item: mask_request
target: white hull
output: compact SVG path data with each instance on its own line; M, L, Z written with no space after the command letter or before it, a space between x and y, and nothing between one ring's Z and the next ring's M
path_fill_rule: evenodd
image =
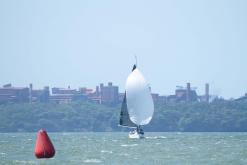
M129 138L132 139L139 139L144 138L144 134L141 134L136 131L132 132L129 133Z

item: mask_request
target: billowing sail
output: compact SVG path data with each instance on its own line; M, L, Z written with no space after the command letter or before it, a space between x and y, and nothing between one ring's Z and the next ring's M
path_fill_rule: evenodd
M124 97L122 104L120 115L120 118L119 125L129 127L137 127L136 124L135 124L130 120L127 108L126 99L126 91Z
M137 125L144 125L148 124L151 120L153 115L154 110L154 106L151 94L149 88L149 87L144 78L141 72L136 68L132 72L128 77L126 83L126 95L127 107L129 115L131 121Z

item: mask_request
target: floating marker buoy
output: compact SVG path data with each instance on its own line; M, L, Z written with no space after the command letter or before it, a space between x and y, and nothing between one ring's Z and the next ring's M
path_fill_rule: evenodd
M47 133L44 129L42 129L38 131L37 136L35 150L35 155L38 159L41 158L52 158L55 154L55 150L53 145Z

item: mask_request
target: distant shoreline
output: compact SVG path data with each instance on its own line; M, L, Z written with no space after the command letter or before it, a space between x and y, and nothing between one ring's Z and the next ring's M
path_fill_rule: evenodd
M0 104L0 132L5 133L21 133L36 132L40 129L43 128L50 132L123 132L127 132L132 129L120 127L118 125L121 105L108 106L91 102L73 102L69 104L39 103L24 103L4 104ZM145 132L247 132L247 101L233 101L219 100L209 104L207 103L182 103L162 104L156 103L155 106L154 116L150 123L144 127Z

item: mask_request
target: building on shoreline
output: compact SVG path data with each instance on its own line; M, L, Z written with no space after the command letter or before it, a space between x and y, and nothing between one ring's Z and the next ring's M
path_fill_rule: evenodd
M113 86L112 82L110 82L109 81L108 86L104 86L103 82L102 84L101 82L100 87L98 92L100 95L102 105L103 104L109 104L113 105L118 103L119 101L119 93L118 89L119 90L118 86ZM96 88L97 90L97 87Z
M187 83L186 87L180 86L175 86L177 87L174 95L170 95L166 97L166 102L205 102L209 103L212 99L209 93L209 85L207 82L205 85L205 94L203 95L198 95L196 91L197 88L195 87L191 87L191 84L189 83Z
M8 84L4 85L1 89L0 87L0 103L11 102L28 102L29 100L29 88L27 87L12 87L12 84Z
M119 93L119 87L115 85L114 86L112 82L108 82L107 87L102 83L94 89L90 89L86 87L81 87L77 90L78 89L73 89L68 86L67 88L63 88L55 87L51 88L51 94L49 86L46 86L42 89L33 89L33 85L31 84L27 87L14 87L10 84L7 84L0 88L0 103L11 102L46 102L65 103L69 103L73 101L90 101L95 102L100 104L115 105L121 103L124 97L124 93ZM152 97L154 102L158 103L181 102L210 102L211 99L212 101L212 97L209 93L209 85L207 82L205 85L205 94L199 96L196 91L196 87L191 87L190 83L186 83L186 87L181 86L177 86L175 90L175 95L161 96L157 93L152 93Z
M49 88L50 87L46 86L42 89L33 89L33 84L30 84L29 87L29 101L30 103L35 102L49 102L50 93Z

